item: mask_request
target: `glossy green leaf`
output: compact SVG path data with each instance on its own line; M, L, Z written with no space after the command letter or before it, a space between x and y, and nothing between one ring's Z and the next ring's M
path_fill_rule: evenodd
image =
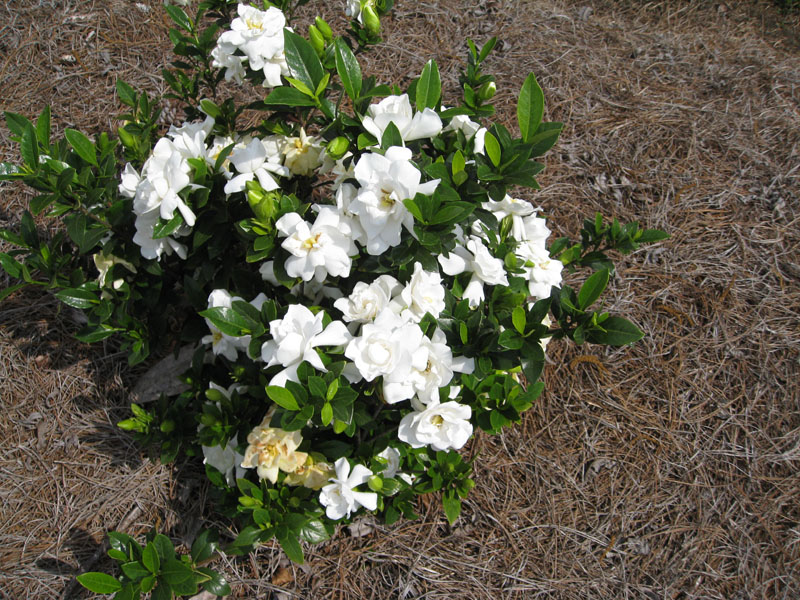
M520 334L524 334L526 326L526 313L524 307L518 306L513 309L512 315L512 323L514 327Z
M309 89L315 90L324 76L324 70L316 52L306 39L284 28L284 52L290 71L295 78L307 85Z
M299 534L302 538L310 543L315 544L328 540L330 537L323 523L319 520L315 519L311 519L300 528Z
M116 84L116 90L119 98L122 103L135 109L137 100L135 91L131 86L121 79L117 79Z
M272 401L284 408L291 411L298 411L300 408L293 394L288 389L278 386L267 386L266 390L267 394Z
M93 165L98 166L95 144L88 139L83 133L73 129L67 128L64 133L65 137L70 145L83 160Z
M540 123L537 131L529 141L533 146L530 157L538 157L544 155L548 150L554 146L558 139L563 128L563 124L558 122Z
M644 333L635 325L626 319L612 316L602 322L601 326L606 331L590 330L585 338L590 342L615 346L621 346L634 343L643 337Z
M321 410L320 416L322 424L325 426L329 425L333 419L333 408L329 402L325 402Z
M100 303L95 293L89 291L75 288L69 288L58 291L55 295L58 299L69 306L79 309L86 309L90 308L94 305Z
M197 593L197 585L194 580L194 575L191 568L179 560L175 559L170 559L160 568L160 575L159 579L167 583L177 595L188 595Z
M415 103L417 110L421 111L425 108L436 108L441 96L441 80L438 66L434 59L430 59L426 64L417 83Z
M159 572L160 565L160 561L156 547L151 541L145 547L142 554L142 563L151 573L156 574Z
M111 576L104 573L96 572L90 572L78 576L77 581L85 588L95 593L104 594L109 594L114 593L122 589L122 585L118 580Z
M38 142L35 129L29 122L22 134L20 145L20 152L24 162L30 169L36 170L38 167Z
M445 493L442 498L442 502L446 517L451 526L454 524L461 512L461 501L455 494L449 493Z
M36 133L39 143L45 148L49 148L50 140L51 118L51 110L49 105L46 105L36 122Z
M501 156L501 150L500 145L496 137L488 131L485 135L485 142L484 140L486 154L488 155L493 165L496 167L500 166Z
M239 314L234 309L226 307L214 307L201 312L200 316L207 318L218 329L224 334L236 337L241 337L250 333L249 326L250 322Z
M206 581L201 583L201 587L205 590L218 596L225 596L231 594L232 591L230 586L223 575L207 567L200 567L196 570L210 578Z
M360 96L362 85L362 73L358 61L352 51L342 37L337 37L334 42L336 68L346 93L355 102Z
M543 93L533 73L530 73L526 79L520 91L517 108L517 115L522 139L526 142L531 142L541 122L544 108L544 98Z
M122 571L129 579L138 580L151 574L149 573L151 572L138 561L132 561L122 564L121 567Z
M272 92L267 97L264 102L268 106L315 106L316 102L311 98L299 90L288 86L275 87Z
M581 287L578 294L577 303L579 308L584 310L593 304L606 288L609 280L609 271L605 269L601 269L590 276Z
M279 543L289 559L298 564L303 564L304 560L304 555L300 544L296 536L290 532L284 533L286 534L276 536Z
M193 33L193 25L191 20L181 8L177 6L165 3L164 8L174 23L183 29L188 33Z
M394 146L403 146L403 139L395 123L391 121L384 130L381 141L381 148L384 150Z

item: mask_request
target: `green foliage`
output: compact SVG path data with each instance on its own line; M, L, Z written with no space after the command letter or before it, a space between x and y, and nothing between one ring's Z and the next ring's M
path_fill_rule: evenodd
M213 559L218 550L216 533L206 530L198 535L189 555L178 556L170 539L154 531L147 534L144 547L130 536L120 532L109 532L110 548L106 554L116 562L121 573L118 577L99 572L89 572L78 576L77 580L85 588L98 594L114 594L114 600L138 598L145 593L152 593L152 598L176 598L194 595L203 590L218 596L231 594L231 588L221 574L203 565Z

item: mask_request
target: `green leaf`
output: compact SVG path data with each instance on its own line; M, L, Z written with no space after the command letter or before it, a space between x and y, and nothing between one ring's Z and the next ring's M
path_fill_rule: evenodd
M524 341L516 331L509 330L505 330L499 335L498 343L503 347L513 350L520 349L523 345Z
M309 376L308 379L308 388L310 393L314 396L321 398L325 398L327 390L327 386L322 378L318 376Z
M132 582L128 582L123 586L121 590L114 595L113 600L139 600L140 596L138 587L136 587Z
M104 594L109 594L114 593L122 589L122 585L118 580L111 576L104 573L96 572L90 572L78 576L77 581L85 588L95 593Z
M329 539L330 537L324 525L320 520L312 519L304 524L300 529L299 534L302 538L310 543L315 544Z
M130 579L137 580L150 575L150 571L146 568L138 561L130 561L132 562L127 562L121 565L121 568L124 574Z
M58 299L71 307L81 309L86 309L90 308L94 305L99 303L97 296L93 293L86 290L75 288L68 288L60 291L55 294Z
M121 79L116 80L116 90L120 100L124 104L133 108L136 108L136 92L131 86Z
M51 110L49 105L46 105L44 109L38 118L36 124L36 133L39 143L45 148L49 148L50 140L51 116Z
M602 322L601 326L605 331L594 329L590 330L587 334L587 340L593 343L605 344L613 346L621 346L634 343L643 337L644 333L635 325L626 319L612 316Z
M580 288L577 300L579 308L584 310L597 300L607 286L609 278L609 271L605 269L601 269L589 277Z
M20 114L8 111L5 111L4 114L8 129L17 136L21 136L27 127L33 124L27 118Z
M176 595L188 595L197 593L197 585L194 579L194 574L191 568L179 560L171 559L162 566L159 579L167 583Z
M403 140L398 128L394 122L390 121L383 134L381 141L381 148L384 150L394 146L403 146Z
M288 66L294 77L304 83L313 91L317 88L324 75L324 70L316 52L306 39L284 28L284 52Z
M292 393L288 389L278 386L267 386L266 390L267 394L272 401L284 408L291 411L298 411L300 407Z
M95 145L82 133L73 129L67 128L64 135L70 145L83 160L93 165L98 165Z
M495 168L499 166L501 158L501 150L500 145L495 136L488 131L485 135L485 150Z
M19 278L22 270L22 265L12 256L6 253L0 253L0 265L12 278Z
M458 223L462 221L474 211L476 205L466 202L451 202L446 204L440 209L436 213L429 221L428 225L438 225L448 223Z
M203 589L218 596L225 596L231 594L232 591L230 586L223 575L207 567L199 567L196 571L209 577L210 579L202 583L201 585Z
M333 419L333 410L332 406L329 402L325 402L321 410L321 421L324 426L329 425Z
M67 220L67 232L70 238L77 246L80 254L84 254L92 250L106 234L108 230L103 226L91 221L83 214L77 214Z
M461 501L454 493L448 492L443 495L442 500L443 507L450 526L454 524L461 512Z
M34 215L38 215L46 208L52 204L58 197L58 195L50 194L42 194L32 199L29 206L31 211Z
M172 600L174 596L173 595L169 585L163 582L159 582L157 586L152 591L151 595L150 600Z
M530 73L523 84L519 96L517 110L517 115L522 139L526 142L531 142L541 122L544 108L544 98L543 93L533 73Z
M334 42L336 68L346 93L354 102L359 98L362 87L362 73L358 61L353 53L342 37L337 37Z
M193 33L193 28L192 21L180 7L174 5L166 4L164 7L171 19L180 27L189 33Z
M438 66L435 60L431 59L426 64L417 83L415 103L417 110L421 111L425 108L436 108L441 96L441 81Z
M168 220L160 217L154 227L152 235L153 239L162 239L174 233L184 222L183 216L179 211L175 211L174 216Z
M635 241L639 243L650 243L660 241L669 238L669 234L664 231L656 229L648 229L643 231L642 231L640 235Z
M269 106L316 106L316 101L299 90L288 86L275 87L274 89L265 100L264 103Z
M558 139L563 128L563 124L558 122L550 122L548 123L541 123L538 128L535 135L531 138L530 142L533 146L530 156L535 157L541 156L546 153L549 149L553 147Z
M144 549L142 555L142 563L152 574L158 574L160 566L160 562L157 550L155 546L152 542L149 542Z
M223 333L230 336L239 337L250 334L249 321L231 308L225 307L215 307L206 310L199 313L200 316L209 319L213 325Z
M94 343L106 339L121 329L99 325L95 326L87 325L78 332L75 336L78 340L84 343Z
M162 561L168 561L174 559L176 555L174 547L172 543L168 537L162 534L157 534L153 540L153 544L154 544L158 553L159 557Z
M19 167L12 163L1 162L0 165L0 181L20 178L24 176L24 173L20 171Z
M296 536L288 530L287 532L281 535L280 534L276 536L280 545L290 560L298 564L303 564L304 560L304 555L301 546Z
M24 162L30 169L35 170L38 168L38 142L35 129L32 124L28 123L22 135L20 143L20 152Z
M526 313L524 307L518 306L513 309L512 315L512 322L514 327L520 334L524 334L526 326Z

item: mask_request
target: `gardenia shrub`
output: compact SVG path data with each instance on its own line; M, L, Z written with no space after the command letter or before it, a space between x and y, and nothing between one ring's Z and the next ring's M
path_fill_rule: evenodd
M118 81L118 97L129 109L114 137L103 133L94 140L68 128L63 139L51 140L49 109L33 123L20 114L6 113L7 124L20 143L22 165L2 164L0 178L20 180L39 191L16 232L1 233L16 249L0 255L3 268L20 282L1 292L3 297L27 285L41 286L86 315L86 324L77 334L82 341L118 340L132 364L185 347L195 348L190 368L180 375L186 391L133 409L133 416L118 425L159 450L164 462L181 453L203 459L219 510L237 521L240 534L224 551L241 554L274 537L292 560L303 561L302 541L321 542L362 512L378 512L388 523L415 516L415 497L436 491L452 524L474 483L471 464L459 452L479 428L492 435L517 422L539 395L547 342L562 339L618 346L635 342L643 333L626 319L593 309L614 270L606 251L628 252L665 234L597 216L585 221L579 242L551 238L543 210L526 199L544 165L536 160L555 144L563 124L543 121L544 96L532 73L518 92L517 134L490 120L496 82L482 67L496 40L478 47L468 40L467 64L446 108L437 64L432 59L405 90L363 75L356 54L379 40L380 20L391 2L352 0L344 3L353 28L339 37L318 17L305 38L288 26L294 5L288 0L260 5L213 0L200 3L194 18L175 5L165 7L176 26L170 33L178 59L163 74L187 120L162 131L158 102ZM127 535L114 533L110 554L122 564L119 578L94 572L81 580L88 588L130 599L153 589L154 597L230 590L218 574L202 566L218 548L210 532L180 559L165 536L152 534L143 548ZM33 214L61 219L65 230L46 240L37 234ZM577 291L561 283L564 269L592 271ZM226 93L238 86L254 99L240 104Z

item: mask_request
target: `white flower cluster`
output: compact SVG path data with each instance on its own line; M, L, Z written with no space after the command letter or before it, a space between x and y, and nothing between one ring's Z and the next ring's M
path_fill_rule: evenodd
M238 8L238 17L231 22L230 29L222 34L218 39L217 44L211 53L213 60L213 66L226 69L225 74L226 79L243 82L245 75L245 61L252 71L263 71L264 87L281 86L281 77L290 75L284 52L284 31L287 22L284 15L278 8L270 7L264 12L244 3L239 3Z
M486 128L464 116L452 117L446 127L435 109L414 110L407 94L389 96L369 107L360 124L379 144L392 123L400 134L401 146L359 148L358 155L336 153L337 161L328 156L322 139L297 126L294 135L214 137L214 118L172 129L156 145L140 174L128 164L122 177L120 194L132 199L136 222L136 242L145 258L156 259L173 252L186 259L187 248L177 240L189 234L197 219L191 196L200 186L192 180L199 160L204 161L210 174L224 183L225 200L242 207L242 195L274 191L307 192L302 210L286 212L284 196L281 201L272 232L276 250L258 269L272 296L287 298L277 275L295 280L290 292L295 299L268 324L268 339L253 349L250 337L227 335L206 318L210 333L202 339L214 355L235 363L243 353L261 364L271 387L301 381L297 370L304 362L323 374L330 363L324 353L343 355L346 364L341 374L355 387L372 385L379 400L402 411L395 445L444 451L462 449L473 433L471 406L457 402L461 396L459 375L474 372L474 359L455 354L438 324L429 324L426 315L440 319L450 290L477 310L491 293L486 286L510 286L505 261L495 255L488 225L474 218L455 228L456 246L436 262L409 264L402 282L390 274L370 275L364 265L382 264L378 257L414 237L415 220L405 203L419 195L433 196L442 181L428 180L414 162L413 142L457 135L468 156L483 155ZM255 468L260 479L317 489L328 518L339 520L362 508L376 510L378 495L363 488L373 477L398 478L411 485L412 477L399 471L401 453L391 445L372 460L387 465L378 472L343 457L330 464L300 432L271 427L271 412L248 434L246 449L232 437L225 447L202 447L206 462L221 471L230 485L243 468ZM242 82L248 70L263 72L265 86L278 86L289 73L284 50L285 16L274 6L264 11L240 3L237 15L212 52L215 67L224 68L226 78ZM529 202L507 196L500 201L489 200L481 206L499 221L510 218L512 242L532 298L548 298L552 286L561 284L561 261L550 259L546 244L550 231ZM241 298L224 289L214 289L208 297L208 309L229 309ZM154 239L155 227L180 213L183 223L170 236ZM327 185L309 192L305 182L291 178L318 177ZM349 14L358 20L363 3L353 0L348 3ZM249 302L258 311L267 302L268 294L260 293ZM115 262L100 258L101 280ZM341 320L332 320L331 308L339 311ZM230 152L224 161L218 160L223 151ZM446 289L457 275L460 282Z

